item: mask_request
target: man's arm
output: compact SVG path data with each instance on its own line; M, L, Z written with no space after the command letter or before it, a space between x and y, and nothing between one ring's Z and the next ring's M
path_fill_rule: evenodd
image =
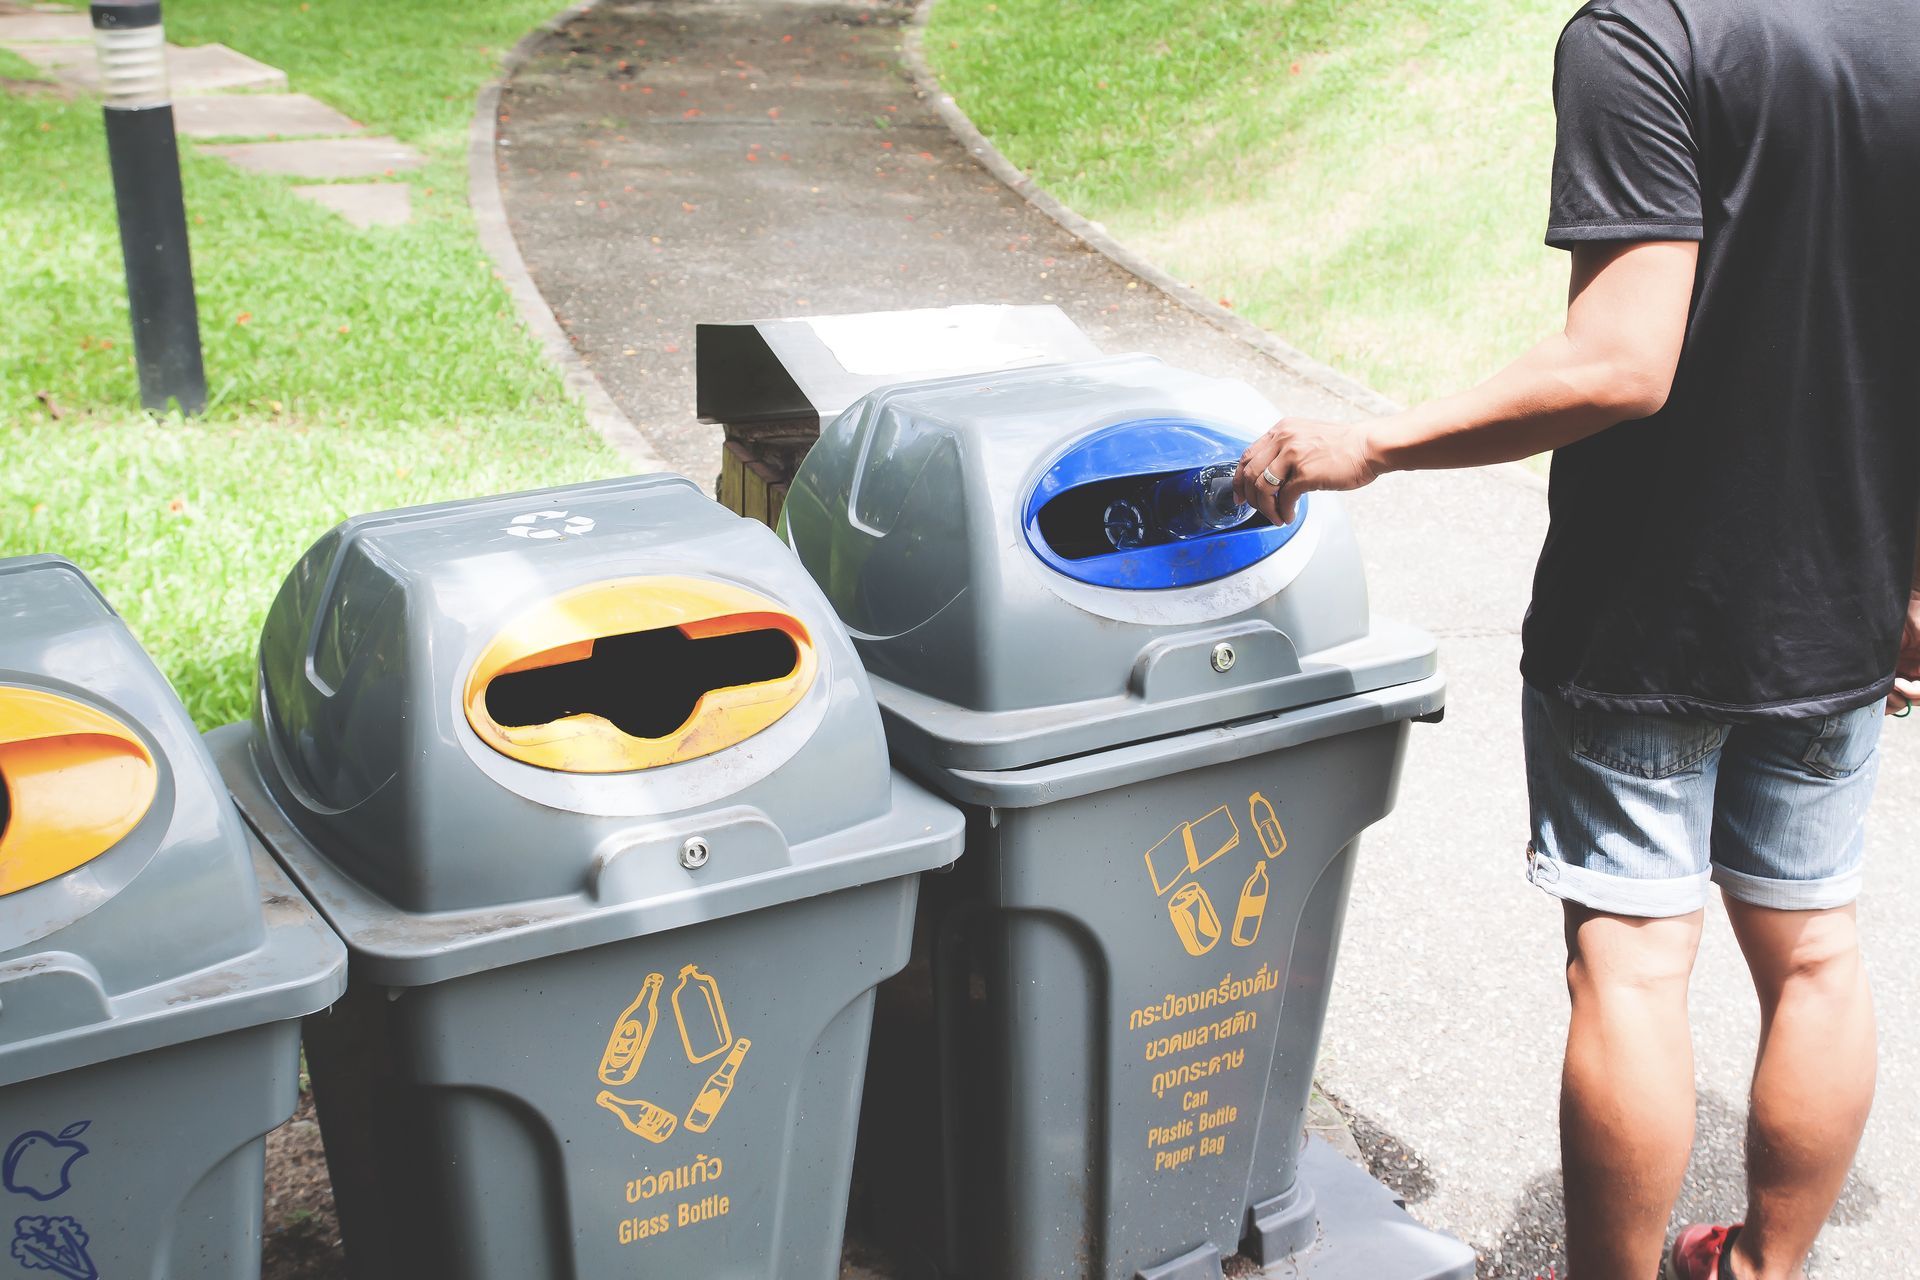
M1904 714L1909 706L1920 703L1920 534L1916 535L1915 563L1903 632L1895 669L1895 686L1888 696L1887 714Z
M1476 388L1363 424L1339 424L1283 418L1245 453L1235 477L1235 492L1278 524L1290 521L1297 498L1308 491L1356 489L1388 471L1466 467L1515 460L1571 443L1620 422L1649 416L1664 404L1672 385L1690 312L1698 249L1697 241L1585 242L1574 247L1566 328ZM1282 481L1268 484L1263 471Z

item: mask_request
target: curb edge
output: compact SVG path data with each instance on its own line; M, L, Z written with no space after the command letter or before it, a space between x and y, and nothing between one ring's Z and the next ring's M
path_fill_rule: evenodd
M1341 373L1251 321L1223 307L1059 201L1013 163L984 134L941 85L924 56L924 34L937 0L915 0L914 11L903 32L902 59L919 94L929 101L962 147L997 180L1092 250L1306 382L1367 414L1397 412L1402 406L1364 384ZM1491 475L1542 495L1548 490L1545 477L1520 461L1483 468Z
M585 0L567 7L522 37L502 59L496 76L479 91L467 138L468 201L481 245L514 302L522 322L539 343L548 361L560 371L565 388L583 408L589 426L640 474L672 470L643 431L623 412L573 345L528 271L504 208L497 169L498 113L502 90L515 71L529 59L536 47L565 24L597 7L602 0Z
M987 138L941 86L926 59L923 46L925 29L938 0L916 0L913 16L905 31L902 53L916 87L933 106L963 147L1003 184L1088 247L1310 384L1361 410L1372 413L1394 412L1401 406L1211 300L1055 198L1010 160Z

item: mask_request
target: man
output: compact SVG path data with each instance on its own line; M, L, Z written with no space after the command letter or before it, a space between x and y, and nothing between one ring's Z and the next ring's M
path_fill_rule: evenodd
M1646 1280L1657 1272L1692 1141L1695 1095L1685 996L1711 881L1717 882L1758 991L1763 1019L1747 1141L1749 1200L1744 1226L1691 1226L1664 1256L1672 1280L1787 1280L1797 1276L1842 1186L1871 1105L1876 1031L1853 918L1881 716L1920 696L1920 580L1914 574L1920 472L1920 0L1605 0L1582 7L1563 33L1556 60L1557 140L1548 242L1573 253L1566 328L1480 387L1357 427L1284 419L1245 454L1236 491L1280 522L1308 490L1355 488L1390 470L1488 465L1552 449L1551 521L1524 630L1524 728L1531 807L1530 880L1564 901L1572 1011L1562 1094L1562 1142L1571 1280Z

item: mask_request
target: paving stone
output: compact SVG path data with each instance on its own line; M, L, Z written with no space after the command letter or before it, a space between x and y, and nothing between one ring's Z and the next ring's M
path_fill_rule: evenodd
M92 30L90 17L82 13L0 12L0 44L74 42L91 45Z
M176 126L181 135L198 138L226 137L241 138L293 137L358 134L365 128L326 104L305 94L228 94L177 98L174 103Z
M229 90L285 91L288 77L284 71L253 59L222 44L218 43L184 48L169 46L169 71L172 93L180 96Z
M253 172L319 179L363 178L381 176L389 171L417 168L425 159L418 151L388 136L227 144L202 146L202 150Z
M171 93L181 96L230 90L285 90L287 82L285 73L220 44L187 47L168 46L168 65ZM100 88L100 76L96 56L91 45L43 43L14 45L11 51L76 87L96 93Z
M333 210L357 227L392 226L407 223L411 218L410 185L403 183L340 183L294 186L294 192Z

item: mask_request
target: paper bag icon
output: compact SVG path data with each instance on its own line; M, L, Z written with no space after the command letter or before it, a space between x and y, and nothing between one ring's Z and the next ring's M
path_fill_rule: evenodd
M1185 876L1200 869L1236 847L1240 840L1239 828L1227 806L1223 805L1195 821L1181 824L1144 855L1156 895L1163 895Z

